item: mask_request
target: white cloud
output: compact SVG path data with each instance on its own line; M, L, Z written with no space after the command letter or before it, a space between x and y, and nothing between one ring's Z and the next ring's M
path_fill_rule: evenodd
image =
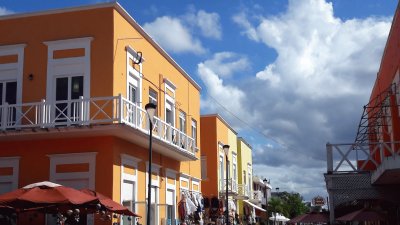
M4 15L13 14L14 12L5 8L6 7L0 7L0 15Z
M221 39L222 35L222 30L221 25L219 21L219 14L215 13L209 13L203 10L200 10L196 12L188 13L185 17L186 21L188 22L197 28L199 28L203 36L208 38Z
M323 174L326 170L326 142L352 142L362 111L362 106L366 104L377 72L391 22L391 18L375 18L342 20L334 16L332 4L322 0L289 0L287 11L273 17L258 15L248 16L244 13L240 13L232 19L242 28L242 34L250 40L276 50L277 56L273 62L265 62L265 69L243 79L230 82L222 74L218 67L205 63L199 64L198 70L208 92L213 98L205 97L202 103L208 104L201 110L216 110L227 118L231 116L221 105L266 135L273 136L282 146L275 148L261 145L254 155L255 173L265 177L273 177L272 182L279 179L279 185L298 187L297 191L310 197L312 193L324 192ZM244 127L243 123L232 117L228 120L235 126ZM305 183L319 186L301 188ZM225 62L221 60L218 64L223 67Z
M228 108L231 110L233 110L239 114L242 109L240 108L243 103L242 103L245 99L245 93L237 87L229 85L224 85L223 80L219 78L219 77L213 70L208 67L203 63L198 64L198 74L204 83L207 87L208 93L212 96L218 96L218 101L223 103L224 107ZM212 99L203 99L202 106L206 111L213 111L215 112L218 106L215 106Z
M143 27L162 47L169 51L177 53L189 52L197 54L201 54L205 52L205 50L200 41L193 36L188 28L184 26L180 19L165 16L157 18L154 22L149 23L145 23Z
M213 71L217 74L222 77L229 77L234 73L240 72L245 70L249 68L250 67L250 63L247 57L241 56L235 53L231 52L221 52L214 54L214 55L211 59L204 62L205 66Z

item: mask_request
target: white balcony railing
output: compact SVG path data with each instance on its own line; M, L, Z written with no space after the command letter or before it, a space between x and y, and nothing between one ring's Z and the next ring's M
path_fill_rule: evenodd
M237 190L239 196L250 197L250 191L248 186L244 184L238 184L237 187L238 187Z
M254 190L256 191L253 191L253 194L252 199L258 203L261 203L263 198L264 198L264 196L262 192L263 191L258 190Z
M66 126L72 126L102 124L123 123L140 131L147 134L149 133L149 126L146 111L141 107L119 95L119 96L89 98L88 99L82 98L64 101L57 101L50 103L43 100L40 102L16 104L11 105L5 104L0 106L0 129L4 131L11 130L17 130L27 128L46 128ZM155 117L153 133L154 137L177 148L183 152L195 155L196 148L194 139L159 118Z
M238 193L238 185L236 180L230 178L229 180L228 178L228 192L231 193ZM226 179L222 179L224 180L221 180L220 187L220 191L221 193L225 193L226 191Z
M327 172L330 173L358 172L367 170L367 167L371 168L376 168L387 158L396 158L400 157L400 142L378 142L374 143L369 143L335 144L326 144L327 154Z

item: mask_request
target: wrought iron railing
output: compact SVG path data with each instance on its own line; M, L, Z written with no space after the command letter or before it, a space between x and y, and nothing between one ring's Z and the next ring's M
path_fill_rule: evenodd
M46 128L68 126L72 126L102 124L123 123L140 131L147 134L149 133L149 126L146 111L138 105L119 95L119 96L86 98L80 97L79 99L50 102L43 100L40 102L16 104L10 105L6 103L0 106L0 129L4 131L28 128ZM153 133L154 137L179 149L184 152L189 153L194 155L197 149L195 145L195 140L191 137L157 117L155 117Z

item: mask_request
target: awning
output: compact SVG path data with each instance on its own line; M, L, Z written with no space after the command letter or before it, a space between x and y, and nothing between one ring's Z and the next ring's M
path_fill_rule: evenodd
M256 209L261 211L266 212L266 210L250 202L246 200L244 200L242 201L248 204Z

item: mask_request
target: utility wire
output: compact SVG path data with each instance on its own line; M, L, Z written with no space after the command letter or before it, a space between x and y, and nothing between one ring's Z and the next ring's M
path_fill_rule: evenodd
M272 140L273 141L284 148L282 149L290 151L295 152L298 154L302 154L303 156L310 157L310 155L304 153L304 152L294 150L297 148L292 147L285 143L283 143L279 141L275 138L260 131L256 129L252 126L236 115L220 103L208 92L207 87L206 87L205 91L208 96L219 106L225 110L225 111L238 120L246 126L255 132L268 140Z

